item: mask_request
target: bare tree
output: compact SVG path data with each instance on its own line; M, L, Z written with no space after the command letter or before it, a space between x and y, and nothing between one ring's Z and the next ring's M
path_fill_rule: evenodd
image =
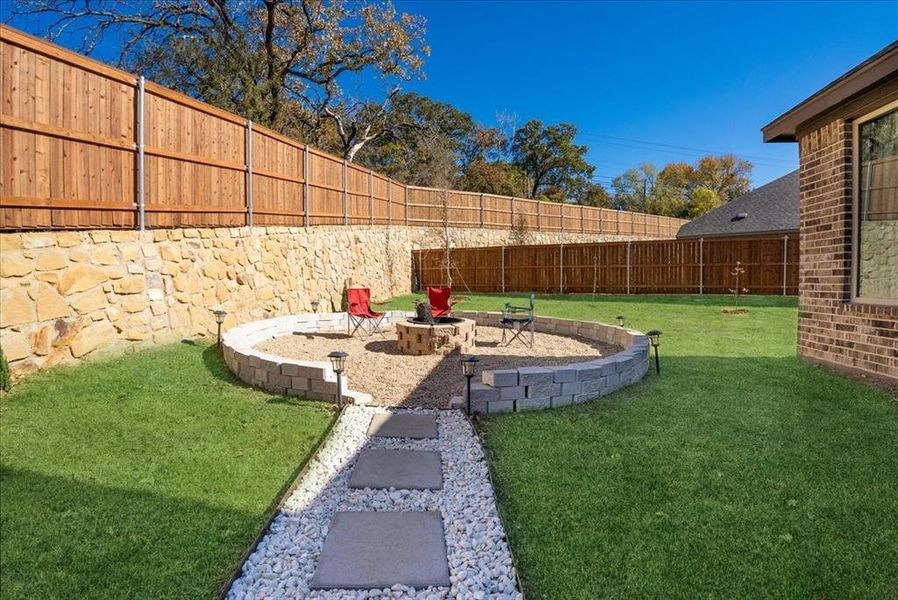
M395 96L399 93L400 88L396 85L381 104L376 104L361 102L340 102L335 107L327 106L321 107L324 114L334 122L340 143L340 151L343 158L352 162L357 153L368 143L383 135L387 130L387 115L390 104Z
M407 80L420 74L423 58L430 52L423 40L425 22L422 17L398 12L389 0L375 4L346 0L17 0L8 20L17 23L47 23L40 32L53 41L69 41L77 50L90 54L107 35L114 32L123 40L118 64L180 91L283 132L314 141L324 117L330 119L347 105L339 83L348 75L373 72L384 79ZM354 123L353 154L371 137L361 122ZM378 111L360 111L354 117L379 117Z

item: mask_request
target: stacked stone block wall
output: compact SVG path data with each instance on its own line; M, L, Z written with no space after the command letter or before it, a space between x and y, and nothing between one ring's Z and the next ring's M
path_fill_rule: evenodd
M548 317L537 317L534 322L534 331L564 335L574 335L623 347L624 351L611 355L562 366L542 367L527 366L515 369L487 370L483 372L479 381L472 383L471 390L472 411L480 413L492 413L561 407L594 399L641 380L649 369L649 339L640 332L606 324ZM499 326L500 313L455 311L454 315L471 319L481 326ZM457 396L452 402L453 406L461 406L465 400Z

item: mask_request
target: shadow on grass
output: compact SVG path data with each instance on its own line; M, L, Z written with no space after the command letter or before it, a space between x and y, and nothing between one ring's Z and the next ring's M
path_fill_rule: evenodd
M2 577L4 597L89 597L93 598L168 597L175 589L181 597L211 597L226 578L220 566L235 563L234 549L246 547L252 540L265 514L246 512L223 506L214 506L184 498L166 497L147 490L118 489L82 479L46 475L27 470L1 468L0 475L4 506L16 508L3 511L3 564ZM204 539L204 544L193 543L193 539Z

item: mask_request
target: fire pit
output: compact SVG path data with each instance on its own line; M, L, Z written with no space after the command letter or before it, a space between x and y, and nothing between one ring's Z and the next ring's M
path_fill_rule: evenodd
M474 347L476 325L473 320L454 317L441 317L433 319L433 324L428 319L413 318L395 323L398 339L397 343L399 349L402 353L412 355L447 354L457 349L465 353Z

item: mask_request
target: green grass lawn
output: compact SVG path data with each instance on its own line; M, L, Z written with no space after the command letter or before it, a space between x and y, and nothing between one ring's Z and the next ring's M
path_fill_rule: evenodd
M570 408L490 417L479 422L497 489L500 508L529 598L670 597L847 597L898 598L898 400L895 395L802 362L795 357L797 308L793 298L745 297L750 316L723 316L720 309L732 302L722 297L586 297L539 297L538 314L611 322L620 313L634 329L662 329L662 376L651 373L642 382L604 398ZM475 295L458 308L500 311L505 297ZM409 296L395 300L394 307L409 308Z
M0 586L3 598L193 598L213 596L230 575L274 509L275 504L330 426L333 413L322 404L295 401L251 390L235 381L214 347L184 343L78 367L60 368L32 377L0 401Z

